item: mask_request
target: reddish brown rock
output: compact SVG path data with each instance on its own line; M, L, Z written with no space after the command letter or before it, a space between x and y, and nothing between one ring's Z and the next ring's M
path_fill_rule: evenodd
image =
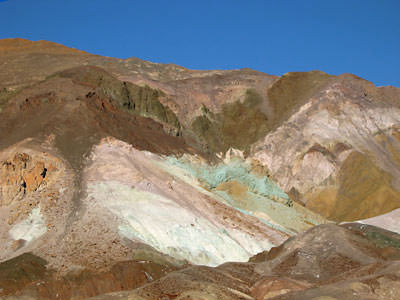
M13 295L18 298L30 295L36 299L56 299L67 300L72 299L79 300L105 293L133 289L158 279L175 269L174 267L162 265L146 261L139 262L135 261L127 261L118 263L113 266L107 271L99 272L91 270L80 270L66 275L62 277L56 276L56 272L45 268L47 262L31 254L25 254L9 261L0 264L0 285L2 288L0 295L7 299Z
M288 299L320 299L337 299L352 300L357 298L364 299L396 300L400 292L400 282L399 263L396 258L400 253L399 235L378 229L371 226L360 229L355 225L347 225L349 229L333 225L320 225L283 243L279 248L275 248L270 255L259 255L248 263L229 263L213 268L197 266L173 272L154 282L130 292L116 293L92 298L97 300L110 299L184 299ZM383 240L390 241L394 246L389 256L384 255L385 251L379 246Z
M310 286L309 284L298 282L287 278L277 277L266 277L259 280L256 284L252 286L251 291L251 295L257 300L261 300L273 298L280 295L292 292L303 290L309 288Z
M279 78L248 69L225 71L196 71L173 65L156 64L133 58L124 60L93 55L50 42L35 42L19 39L0 40L0 151L0 260L0 292L11 300L16 297L80 299L110 292L125 291L121 294L99 296L99 299L123 298L129 299L263 299L270 297L277 299L399 299L399 244L396 236L372 228L321 226L299 235L267 253L261 253L246 263L228 263L216 267L194 266L173 272L176 268L165 262L158 263L131 261L132 242L121 237L118 231L118 218L107 210L93 210L87 205L82 173L92 148L103 139L111 136L139 149L163 155L197 154L212 164L222 159L225 152L240 153L228 149L237 148L254 164L255 172L265 174L276 181L296 201L334 220L341 221L375 216L398 207L400 164L399 156L400 90L393 87L378 87L353 75L332 76L318 71L289 73ZM248 192L238 181L219 184L218 191L229 194L245 206ZM238 233L243 227L243 215L235 214L232 220ZM38 238L29 240L29 225L42 229ZM225 204L215 202L215 213L226 208ZM34 209L40 209L35 219L28 219ZM36 257L18 256L29 251L36 253ZM18 234L14 239L9 232L16 226ZM170 183L167 190L176 189L177 185ZM157 188L143 181L147 189ZM264 228L252 226L248 231Z

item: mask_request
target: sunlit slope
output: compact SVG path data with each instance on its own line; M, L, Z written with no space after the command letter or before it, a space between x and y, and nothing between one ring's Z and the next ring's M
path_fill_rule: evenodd
M371 217L388 212L400 206L399 185L400 166L398 156L400 145L398 138L400 119L400 110L393 94L390 89L376 88L371 83L348 75L337 78L328 78L324 75L319 75L324 86L316 91L315 87L320 87L322 83L316 82L314 88L308 87L310 94L300 91L298 109L283 123L252 146L251 156L267 168L280 187L293 198L303 203L307 207L335 221L348 221ZM295 98L295 94L287 91L280 96L274 93L275 101L288 101L287 97ZM299 80L300 74L295 74L295 86L300 86ZM314 76L304 74L304 82ZM289 74L281 86L286 81L290 81L293 76ZM305 93L309 98L304 102ZM286 88L290 89L291 85L285 84Z
M265 176L252 174L248 165L243 161L235 160L214 166L210 166L194 157L186 156L180 158L159 156L146 152L140 152L121 142L108 140L95 147L91 164L85 174L87 182L88 206L96 203L110 211L120 219L118 227L120 234L127 238L145 243L166 254L198 264L216 265L226 261L245 261L263 248L267 249L279 243L294 232L302 231L311 226L323 222L322 218L315 215L296 204L292 204L286 195L271 181ZM245 198L238 198L230 193L219 189L222 184L240 181L247 194Z

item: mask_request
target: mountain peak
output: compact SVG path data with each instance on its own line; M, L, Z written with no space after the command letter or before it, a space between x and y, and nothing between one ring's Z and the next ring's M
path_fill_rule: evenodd
M61 44L53 42L42 40L36 41L32 41L27 39L19 38L9 38L5 39L0 39L0 54L2 55L22 53L36 52L45 53L61 53L65 54L69 53L80 54L87 54L86 52L65 46Z
M279 77L248 69L232 70L191 70L172 64L152 63L135 58L121 59L93 55L52 42L7 39L0 41L0 256L0 298L31 295L39 299L83 299L115 291L136 289L125 294L105 295L96 299L112 299L119 296L146 299L267 299L281 295L282 299L320 299L321 295L335 296L338 290L348 299L353 299L354 287L361 293L359 299L370 299L375 292L382 296L399 278L400 239L398 234L383 229L397 230L400 202L400 88L378 88L354 75L333 76L320 71L291 72ZM331 222L362 222L339 227ZM393 289L394 298L377 298L398 300L400 288Z

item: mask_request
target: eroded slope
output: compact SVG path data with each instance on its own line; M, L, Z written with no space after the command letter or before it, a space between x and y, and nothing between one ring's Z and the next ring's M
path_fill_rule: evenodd
M356 225L347 225L343 227L332 225L320 225L287 241L279 247L253 257L248 263L228 263L215 268L196 266L170 273L161 279L133 291L99 296L93 299L229 299L310 299L315 300L327 299L331 300L342 299L397 299L400 293L398 259L400 255L400 248L387 244L379 243L382 238L398 246L399 236L371 227L361 229Z

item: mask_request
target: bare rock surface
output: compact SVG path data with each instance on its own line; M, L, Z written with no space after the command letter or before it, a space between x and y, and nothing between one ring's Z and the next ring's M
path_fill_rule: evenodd
M346 299L396 299L399 293L398 272L400 248L376 247L376 239L372 238L370 234L379 230L372 227L366 228L362 234L354 227L345 228L334 225L320 225L287 241L277 248L254 257L247 263L229 263L221 265L214 269L196 266L170 273L161 279L130 292L118 293L96 297L92 299L164 299L210 299ZM399 235L394 234L392 241L398 241ZM392 239L385 232L380 233L388 239Z
M351 74L334 76L318 71L288 73L279 77L248 69L197 71L170 64L158 64L133 58L121 59L98 56L50 42L7 39L0 42L0 299L83 299L96 296L103 299L399 299L399 261L398 212L400 208L400 88L380 87Z
M400 119L399 108L382 95L379 101L375 99L381 91L367 82L357 79L343 77L330 80L324 88L316 92L286 121L281 126L253 145L252 156L268 167L272 176L286 193L301 194L301 201L309 208L334 221L350 221L367 218L388 212L399 207L397 178L399 173L398 156L400 144L397 138Z

